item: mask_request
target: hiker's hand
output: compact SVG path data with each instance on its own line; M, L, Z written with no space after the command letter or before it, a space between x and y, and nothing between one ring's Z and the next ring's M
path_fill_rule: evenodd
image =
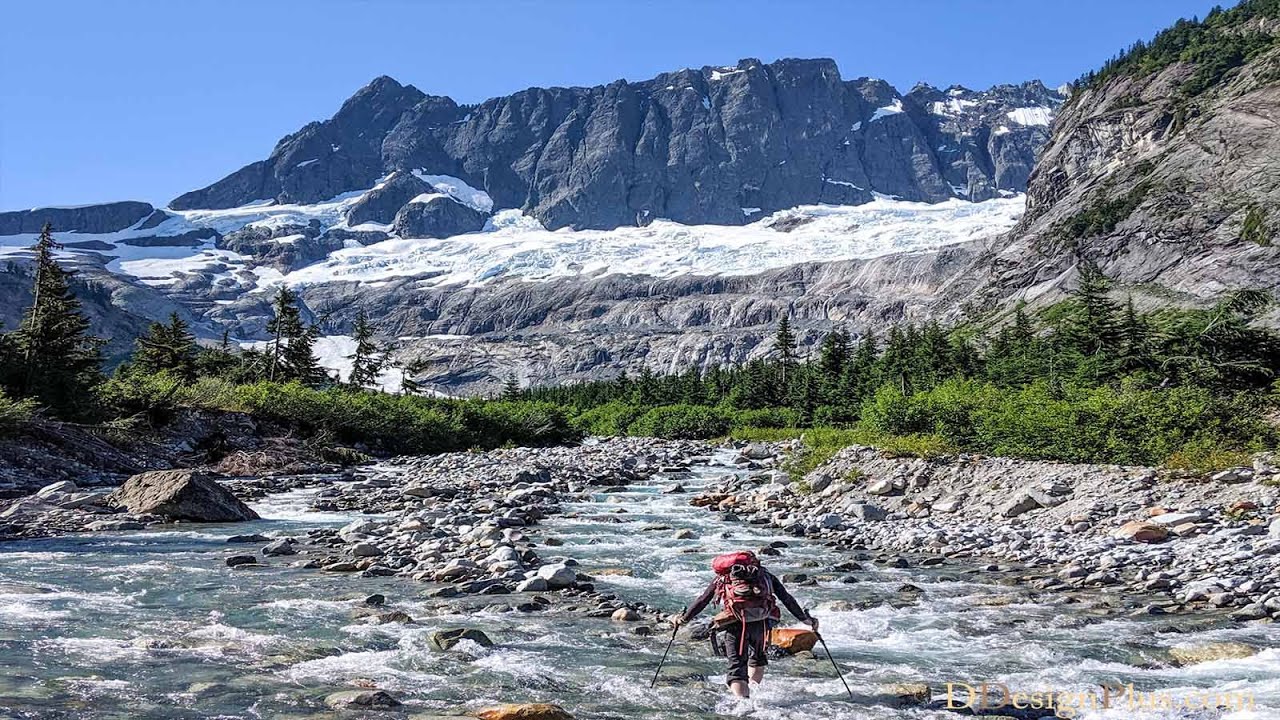
M684 615L676 615L670 619L671 624L674 628L678 628L687 622L683 616Z
M806 622L810 626L814 632L819 632L819 621L816 617L810 616Z

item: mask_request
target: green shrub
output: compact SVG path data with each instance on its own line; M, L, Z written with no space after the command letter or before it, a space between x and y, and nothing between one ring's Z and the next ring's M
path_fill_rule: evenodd
M1190 441L1167 458L1164 465L1171 469L1187 471L1198 474L1206 474L1232 467L1251 465L1251 454L1247 451L1223 446L1217 441L1202 438Z
M551 403L454 401L334 387L319 389L295 383L262 382L239 385L217 378L203 378L192 384L161 373L152 375L132 374L118 376L103 385L102 398L121 416L145 414L154 422L163 422L178 407L242 412L314 435L326 433L342 443L364 443L391 452L435 452L511 444L539 446L577 441L582 433L571 425L564 409Z
M619 401L612 401L581 413L573 419L573 426L588 435L599 436L619 436L627 434L628 427L645 411L643 407Z
M899 436L884 436L873 438L868 438L866 443L878 448L888 455L894 457L916 457L926 459L932 459L957 453L957 446L949 439L943 436L935 434L911 434Z
M499 402L469 401L459 405L461 424L469 435L469 445L477 447L493 447L501 445L542 446L562 444L580 440L583 433L572 425L564 407L544 402L510 401Z
M649 436L673 439L711 439L728 435L732 424L726 413L715 408L695 405L668 405L652 408L628 426L628 433L632 435Z
M732 413L731 420L733 428L791 428L796 427L800 424L798 412L789 408L763 408L751 410L740 410Z
M1263 247L1269 247L1273 244L1266 225L1266 212L1257 205L1250 205L1242 224L1241 239L1247 242L1251 242Z
M19 430L32 420L37 408L36 403L30 399L16 400L8 396L0 390L0 435L7 435Z

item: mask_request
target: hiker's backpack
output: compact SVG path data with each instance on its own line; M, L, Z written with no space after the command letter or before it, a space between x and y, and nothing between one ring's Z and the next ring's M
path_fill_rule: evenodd
M718 556L712 561L712 567L716 574L716 599L722 610L713 620L713 625L723 627L731 624L768 621L771 626L779 620L780 616L769 575L753 552L742 551Z

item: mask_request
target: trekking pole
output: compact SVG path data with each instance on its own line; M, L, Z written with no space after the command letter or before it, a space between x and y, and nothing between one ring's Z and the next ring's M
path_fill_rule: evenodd
M854 699L853 694L846 681L841 670L831 654L823 636L819 633L815 633L822 645L832 665L845 688L851 701Z
M668 643L661 659L656 669L652 680L650 686L651 689L655 687L662 667L663 666L676 637L680 625L674 625L671 637ZM682 608L682 616L684 612Z

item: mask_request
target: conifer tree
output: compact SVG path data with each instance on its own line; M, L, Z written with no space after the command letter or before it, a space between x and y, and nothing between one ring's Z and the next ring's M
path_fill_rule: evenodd
M1114 352L1119 339L1119 305L1109 297L1110 282L1095 263L1082 261L1079 267L1080 280L1077 289L1072 294L1077 303L1077 310L1068 318L1067 337L1083 355L1095 355Z
M132 361L138 370L148 373L167 371L185 380L194 380L197 370L196 366L197 350L196 341L187 324L175 312L170 315L168 323L153 323L145 334L137 339Z
M1149 366L1151 361L1151 329L1147 319L1136 312L1131 295L1127 300L1119 325L1119 336L1120 340L1119 359L1122 371L1133 371Z
M297 381L306 384L323 383L329 379L314 356L314 345L318 337L318 327L303 322L295 293L287 287L281 286L273 300L273 318L267 322L267 330L272 336L268 351L268 379L274 381Z
M314 347L319 331L316 325L304 325L297 335L290 337L280 356L281 371L284 379L297 381L304 384L321 384L331 380L315 358Z
M282 285L273 299L273 316L267 323L267 331L273 336L269 348L269 380L284 379L282 371L284 352L291 339L302 334L303 328L299 309L296 304L296 294L290 289Z
M363 309L358 314L353 325L353 338L356 344L353 354L347 358L352 361L352 367L347 381L352 388L367 388L377 385L384 362L385 353L374 340L374 329Z
M871 394L879 384L879 376L877 368L880 349L874 332L868 330L862 337L844 373L840 388L840 396L842 401L851 405L856 405Z
M519 399L520 395L520 387L514 372L508 372L505 379L501 395L502 399L510 401Z
M831 403L838 402L842 380L850 360L850 341L847 332L841 329L827 334L822 341L819 357L820 394L825 402Z
M72 416L86 413L91 405L91 387L101 380L101 340L89 335L89 322L82 313L80 303L70 290L71 272L64 270L55 260L53 252L61 246L53 239L51 225L46 223L34 247L36 262L32 302L13 337L13 353L17 359L19 394L37 399L61 414Z
M780 375L780 383L784 392L788 381L788 372L796 365L796 338L792 330L789 315L783 315L778 325L774 340L775 350L779 361Z

